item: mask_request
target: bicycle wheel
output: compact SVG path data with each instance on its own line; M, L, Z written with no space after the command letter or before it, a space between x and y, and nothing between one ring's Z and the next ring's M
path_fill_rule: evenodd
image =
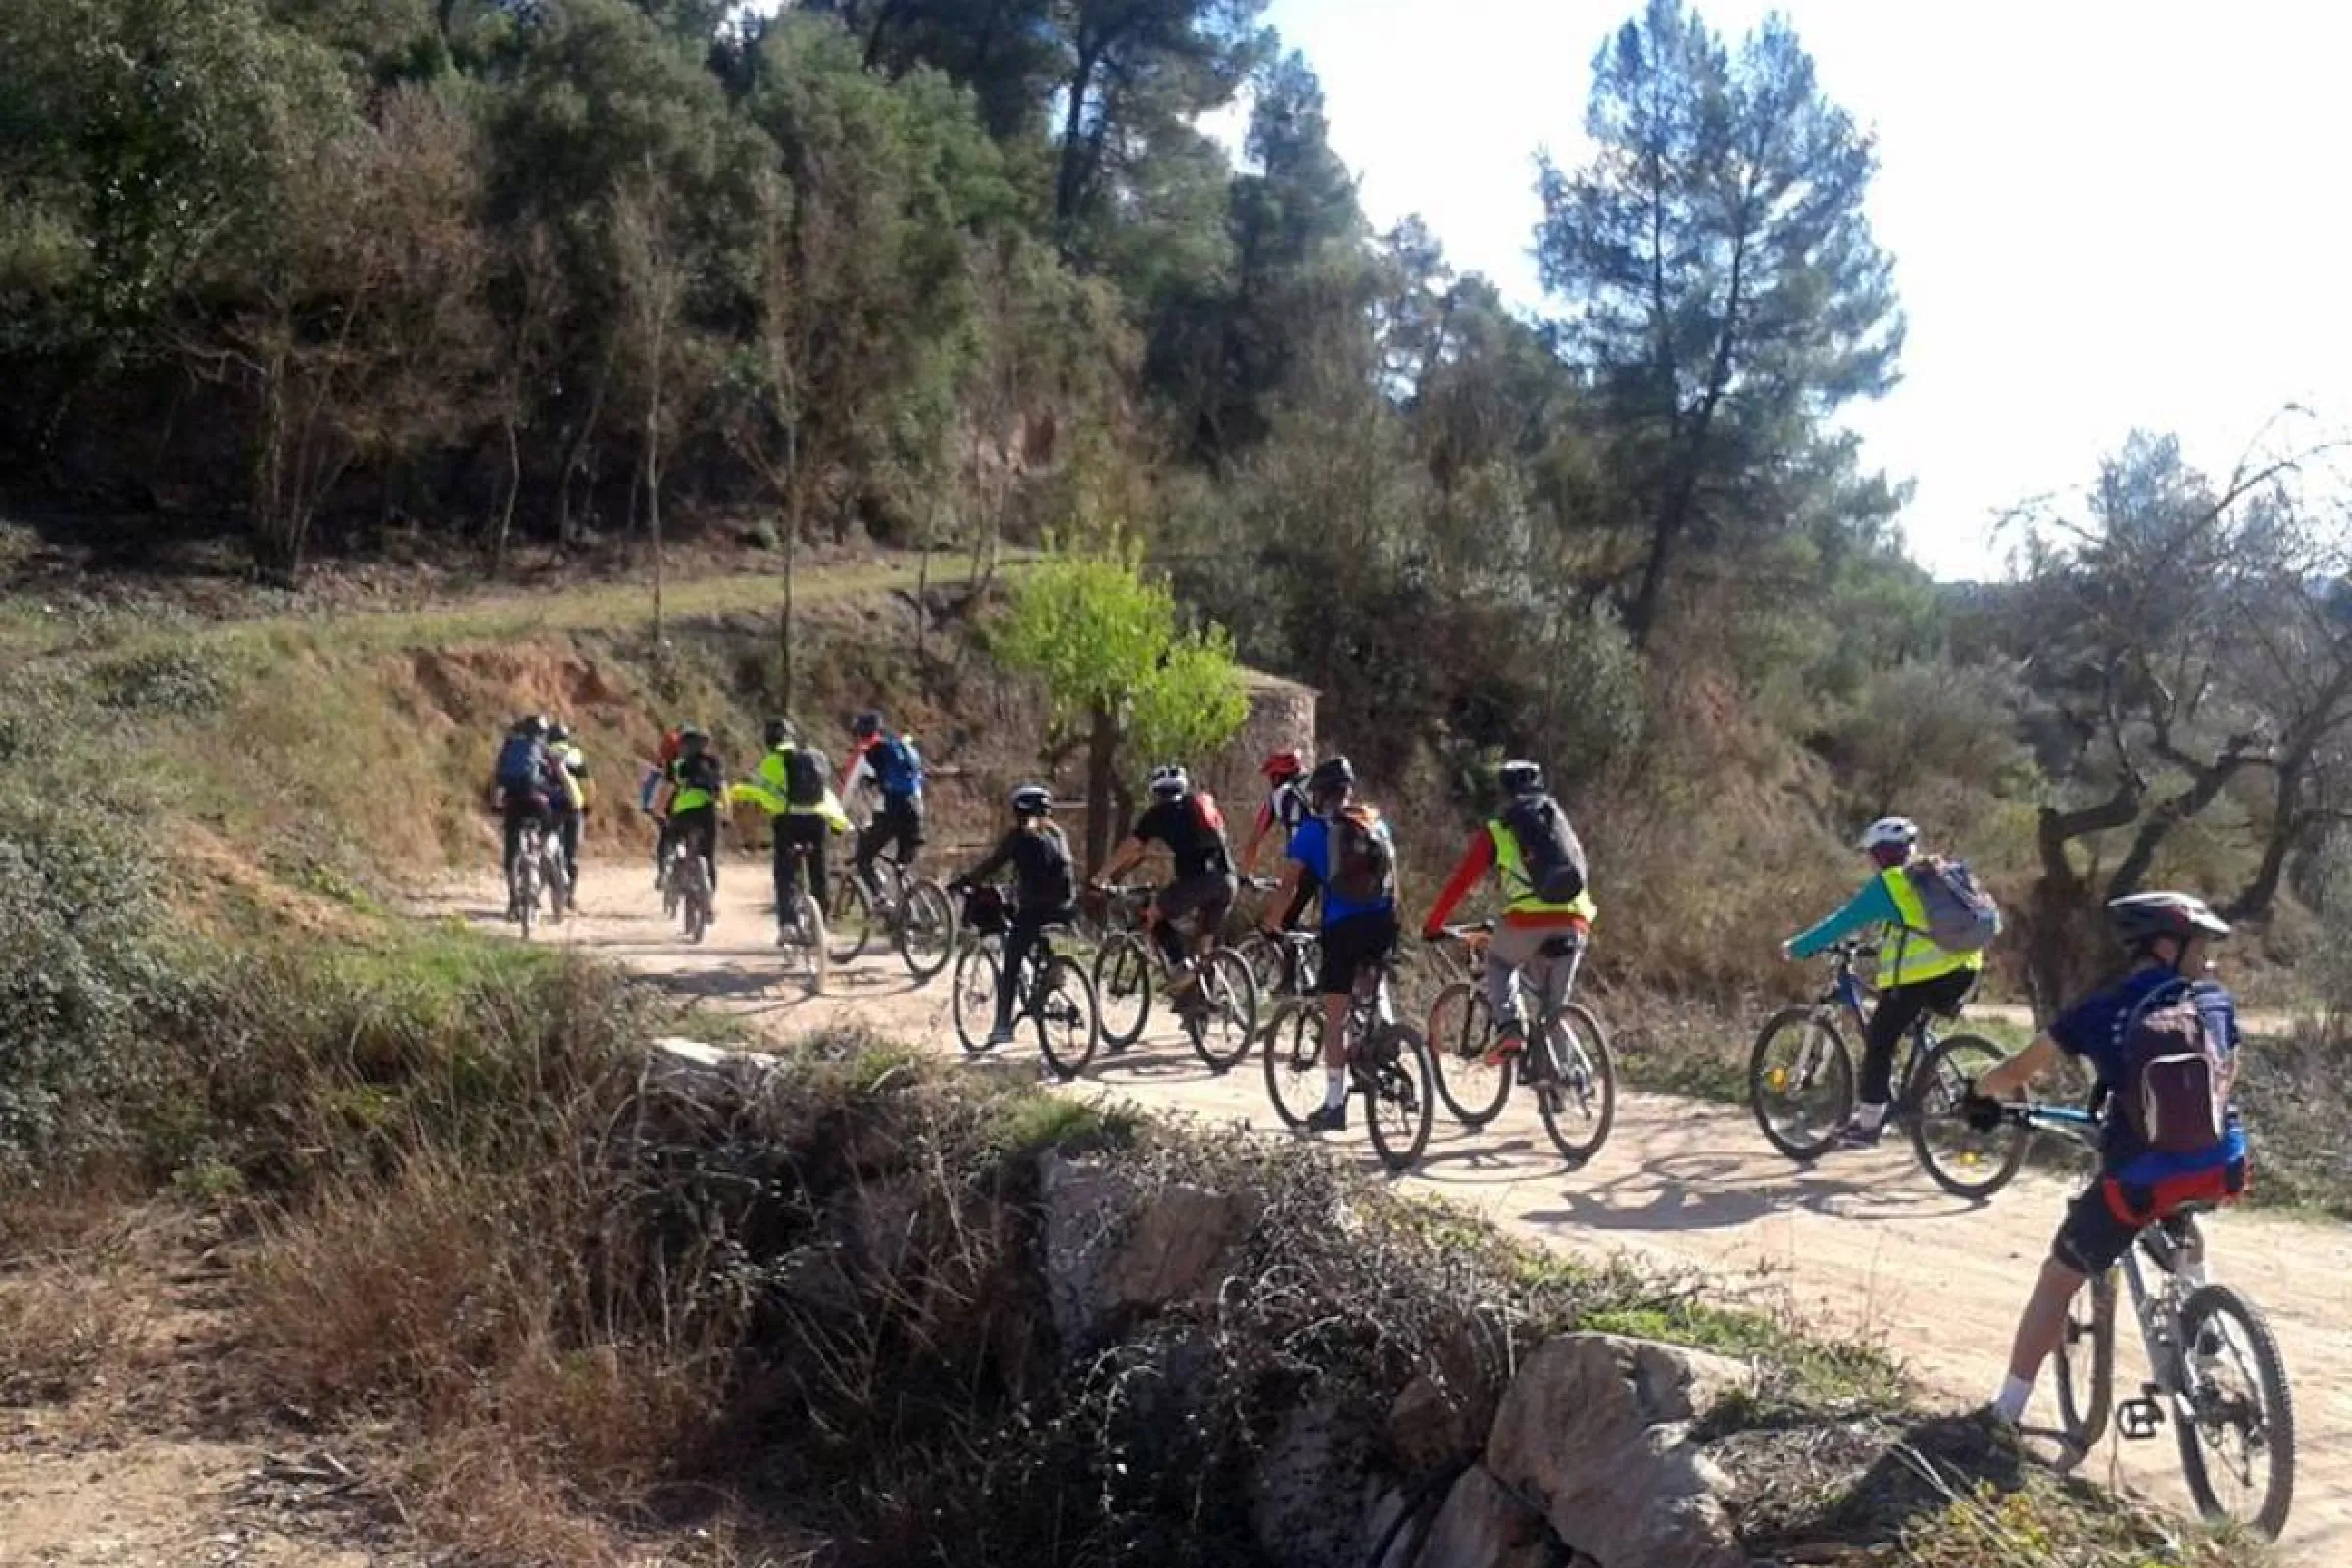
M1095 1051L1098 1023L1094 991L1087 976L1074 961L1057 955L1049 959L1043 980L1033 998L1031 1010L1044 1059L1054 1074L1064 1081L1075 1079L1085 1070Z
M2295 1479L2295 1431L2291 1390L2277 1342L2263 1314L2249 1299L2228 1285L2208 1284L2195 1290L2183 1304L2178 1326L2191 1387L2174 1396L2174 1426L2189 1492L2206 1519L2230 1519L2276 1539L2290 1514Z
M956 906L938 882L925 878L907 881L895 945L918 987L938 975L954 957L956 917Z
M816 898L804 887L796 894L797 933L795 940L806 966L805 986L808 996L823 995L829 980L829 963L828 935L824 915Z
M662 858L658 868L658 880L662 901L662 914L665 921L677 918L682 895L680 872L681 856L673 846Z
M837 876L828 930L830 959L835 964L853 963L866 951L876 926L871 896L863 883L852 870L846 868Z
M560 848L550 844L542 850L540 879L548 894L550 919L553 923L562 924L570 913L570 887L569 878Z
M2111 1411L2115 1343L2116 1273L2111 1269L2092 1278L2070 1304L2059 1348L2052 1361L2062 1433L2071 1451L2063 1468L2070 1469L2092 1449L2104 1434Z
M1956 1035L1941 1041L1918 1063L1902 1099L1915 1153L1928 1174L1945 1191L1967 1199L1985 1199L2010 1183L2024 1160L2030 1130L2007 1120L1989 1133L1971 1129L1959 1113L1968 1086L2005 1059L1998 1048L1981 1037Z
M1793 1006L1774 1014L1760 1030L1751 1053L1748 1079L1750 1106L1763 1135L1783 1155L1802 1162L1816 1159L1829 1151L1854 1107L1854 1071L1851 1053L1837 1025L1816 1007Z
M1403 1171L1416 1163L1430 1137L1434 1116L1433 1073L1429 1048L1419 1029L1400 1022L1380 1026L1365 1049L1367 1062L1357 1075L1366 1102L1367 1128L1383 1165L1392 1171Z
M710 868L700 854L691 854L686 858L681 902L684 918L684 932L688 942L698 944L703 941L709 927L712 910Z
M1584 1004L1571 1002L1562 1006L1544 1045L1531 1042L1529 1049L1548 1049L1554 1076L1535 1087L1540 1119L1556 1149L1572 1164L1581 1166L1600 1151L1613 1125L1616 1096L1613 1055L1605 1030L1595 1015Z
M1234 950L1217 948L1198 962L1200 997L1185 1026L1196 1054L1215 1072L1221 1075L1246 1058L1255 1036L1259 1000L1255 978L1245 959Z
M527 942L532 937L537 918L540 894L538 883L538 858L534 848L526 843L518 858L515 875L516 890L514 896L521 938Z
M1103 1041L1114 1052L1126 1049L1142 1036L1148 1021L1152 999L1152 957L1139 934L1124 931L1107 939L1098 950L1091 978Z
M951 981L951 1013L957 1038L964 1051L976 1055L990 1049L989 1037L993 1029L1001 961L1001 939L985 935L968 946L957 956Z
M1446 985L1431 1006L1426 1034L1432 1055L1436 1090L1452 1115L1466 1127L1479 1128L1491 1123L1508 1101L1514 1074L1508 1056L1490 1066L1485 1059L1495 1038L1491 1009L1483 990L1464 980Z
M1262 1054L1267 1090L1274 1111L1284 1126L1295 1131L1304 1128L1307 1118L1324 1104L1326 1078L1322 1063L1323 1020L1320 1007L1310 1001L1293 1000L1281 1005L1266 1029Z

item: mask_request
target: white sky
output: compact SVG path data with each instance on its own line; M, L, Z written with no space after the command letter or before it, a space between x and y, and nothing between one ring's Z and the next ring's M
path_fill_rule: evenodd
M2352 8L2316 0L1988 0L1930 6L1918 0L1783 0L1830 96L1878 133L1882 167L1868 205L1879 242L1893 253L1909 328L1903 386L1853 417L1870 461L1918 485L1904 522L1915 556L1941 578L1998 575L2004 554L1984 526L1997 509L2027 496L2081 487L2132 426L2179 432L2192 461L2225 473L2282 403L2304 402L2332 429L2352 416L2352 312L2344 267L2352 230L2339 164L2352 145ZM1532 152L1544 143L1565 166L1580 162L1592 56L1641 0L1274 0L1270 20L1323 79L1336 150L1357 172L1375 224L1422 212L1458 269L1489 272L1513 300L1534 305ZM1759 0L1706 0L1699 14L1735 42L1770 8Z

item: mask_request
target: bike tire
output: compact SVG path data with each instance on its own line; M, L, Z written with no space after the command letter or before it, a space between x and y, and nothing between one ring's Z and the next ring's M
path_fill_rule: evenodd
M689 943L700 944L707 934L712 910L712 897L710 868L698 854L688 858L681 903L684 915L684 934Z
M1450 1114L1466 1128L1483 1128L1495 1119L1509 1100L1515 1074L1509 1057L1490 1068L1484 1060L1495 1035L1491 1008L1483 989L1465 980L1444 986L1430 1007L1426 1035L1432 1056L1436 1089Z
M1310 1115L1322 1106L1325 1096L1325 1077L1321 1062L1323 1018L1320 1008L1309 1001L1295 998L1279 1006L1263 1032L1262 1060L1269 1099L1278 1119L1288 1130L1303 1130Z
M1785 1156L1800 1162L1814 1161L1830 1151L1854 1108L1855 1079L1852 1054L1839 1027L1817 1006L1790 1006L1773 1014L1761 1028L1752 1047L1748 1071L1748 1093L1751 1111L1766 1140ZM1791 1083L1808 1099L1802 1119L1792 1119L1779 1110ZM1817 1103L1810 1098L1817 1087L1821 1093Z
M1564 1051L1553 1039L1528 1047L1551 1051L1556 1077L1552 1082L1535 1085L1540 1119L1556 1150L1573 1166L1583 1166L1598 1153L1613 1128L1617 1092L1613 1054L1605 1028L1585 1004L1572 1002L1563 1004L1552 1027L1569 1031L1575 1048ZM1569 1118L1572 1107L1580 1111L1576 1120Z
M983 936L964 948L956 958L951 980L951 1012L957 1040L966 1054L981 1054L990 1049L989 1036L994 1026L994 1010L1001 974L1001 939Z
M1245 959L1234 950L1219 948L1205 955L1199 962L1200 984L1209 1008L1205 1016L1197 1013L1187 1021L1187 1034L1197 1054L1216 1074L1222 1075L1247 1058L1255 1041L1259 1001L1255 976ZM1217 1022L1230 1024L1230 1031L1218 1039L1211 1040L1208 1029Z
M1031 1014L1044 1060L1055 1076L1066 1082L1078 1078L1092 1060L1100 1031L1095 996L1090 979L1075 961L1057 955L1050 960Z
M2291 1390L2278 1344L2265 1316L2253 1302L2230 1286L2210 1283L2193 1290L2181 1307L2179 1327L2185 1359L2207 1327L2233 1318L2253 1364L2249 1370L2261 1400L2257 1430L2244 1433L2255 1448L2250 1468L2258 1473L2260 1501L2251 1507L2227 1505L2217 1492L2196 1408L2200 1400L2184 1393L2174 1396L2173 1423L2188 1489L2201 1514L2209 1520L2230 1519L2276 1540L2291 1512L2295 1478L2295 1424Z
M1113 1052L1122 1051L1140 1039L1148 1025L1152 1000L1152 956L1140 935L1124 931L1107 939L1097 951L1091 980L1103 1043Z
M955 902L938 882L927 877L907 881L895 935L895 946L916 986L920 987L939 975L955 957L958 920Z
M1430 1138L1434 1119L1435 1098L1429 1047L1419 1028L1399 1021L1380 1026L1363 1049L1371 1055L1372 1064L1360 1084L1365 1102L1367 1132L1383 1165L1392 1172L1407 1171L1417 1162ZM1384 1118L1384 1110L1396 1113L1393 1127Z
M2070 1469L2087 1455L2105 1434L2112 1408L2117 1289L2114 1269L2093 1277L2069 1305L2065 1327L2052 1365L2062 1434L2069 1451L2063 1469Z
M551 923L562 924L571 913L570 883L568 872L564 863L560 848L549 848L542 851L541 880L548 892L549 911Z
M855 962L869 947L875 922L871 895L852 870L845 868L837 877L833 899L833 916L829 925L830 958L834 965L847 965Z
M517 865L516 877L517 889L515 896L517 918L521 939L527 942L532 938L538 915L539 894L534 852L526 845Z
M2022 1166L2032 1134L2028 1128L2008 1120L1987 1134L1970 1129L1957 1115L1958 1100L1965 1086L2006 1059L1996 1045L1981 1037L1959 1033L1942 1040L1917 1063L1902 1098L1914 1152L1924 1170L1943 1190L1961 1198L1982 1200L2005 1188Z
M804 887L796 895L797 917L800 934L798 941L806 963L805 989L808 996L814 997L823 995L830 982L829 937L826 920L818 900Z

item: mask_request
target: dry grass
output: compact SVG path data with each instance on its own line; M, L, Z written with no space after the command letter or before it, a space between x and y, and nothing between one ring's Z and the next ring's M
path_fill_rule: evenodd
M133 1357L146 1318L146 1305L131 1282L140 1269L136 1238L106 1185L69 1193L28 1192L13 1196L0 1210L0 1404L63 1404L99 1383L118 1383Z

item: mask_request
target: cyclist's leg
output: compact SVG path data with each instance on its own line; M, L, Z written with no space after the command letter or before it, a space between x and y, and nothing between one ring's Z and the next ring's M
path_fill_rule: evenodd
M1374 916L1363 914L1333 924L1326 924L1321 933L1321 969L1317 983L1324 1004L1323 1059L1326 1073L1326 1095L1323 1115L1337 1124L1343 1113L1348 1087L1346 1033L1356 981L1376 944L1372 943Z
M680 830L685 836L688 852L700 856L705 864L711 892L714 898L718 887L719 868L716 852L718 823L715 806L701 806L681 815Z
M902 870L909 876L913 874L917 857L925 841L925 824L923 807L918 799L906 798L890 804L886 811L894 822L895 854Z
M576 887L578 880L578 854L581 840L583 821L582 813L576 809L565 809L560 818L561 842L567 884Z
M1525 1021L1521 1008L1521 978L1536 979L1540 974L1540 950L1545 934L1539 929L1504 924L1498 924L1489 939L1485 959L1485 988L1497 1034L1498 1049L1518 1051L1525 1039Z
M772 860L771 868L776 902L776 917L780 927L792 923L797 902L800 859L797 850L799 839L794 818L787 813L771 817Z
M511 884L514 878L516 861L519 856L523 822L528 812L523 803L511 799L502 806L502 875Z
M1010 922L1004 944L996 1004L995 1033L1005 1039L1010 1039L1018 997L1017 986L1024 962L1039 943L1045 921L1043 917L1017 912Z
M2022 1418L2042 1366L2063 1341L2068 1306L2086 1279L2114 1265L2131 1246L2140 1227L2118 1215L2109 1202L2105 1181L2095 1180L2072 1199L2016 1327L2007 1375L1993 1401L1996 1411L2013 1425Z
M1929 1008L1924 985L1904 985L1884 989L1864 1029L1864 1045L1855 1114L1855 1130L1864 1135L1875 1135L1882 1125L1891 1100L1891 1083L1894 1057L1902 1039Z
M811 890L821 914L830 919L832 912L830 905L829 858L832 829L822 816L797 814L786 817L800 841L808 846L809 873L812 879Z
M886 806L878 808L863 828L858 831L857 843L853 856L853 867L859 880L870 892L875 888L874 861L894 832Z

